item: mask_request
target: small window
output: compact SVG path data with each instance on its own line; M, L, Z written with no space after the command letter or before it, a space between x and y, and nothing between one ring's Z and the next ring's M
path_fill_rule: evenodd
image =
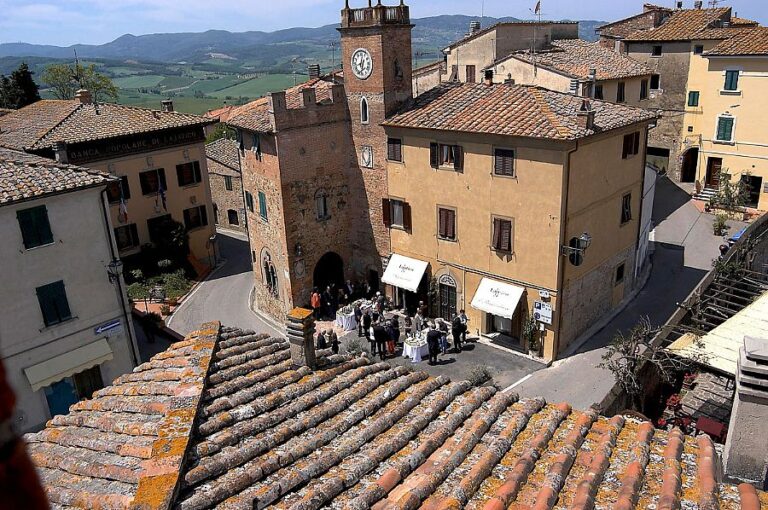
M662 46L660 45L653 45L652 48L651 55L655 57L658 57L662 56Z
M737 91L739 82L739 70L727 70L725 77L724 90L729 91Z
M21 232L25 249L29 249L53 243L53 238L46 207L43 205L32 208L17 211L17 218Z
M225 189L228 191L233 191L233 184L232 177L230 176L224 176L225 185Z
M449 145L445 144L431 143L430 146L430 165L434 168L444 168L448 167L458 171L462 171L464 158L463 147L456 145Z
M643 100L648 99L649 91L648 86L649 88L649 81L647 80L643 80L641 81L640 94L640 100Z
M689 133L693 133L694 129L694 127L692 126L688 126L687 128L687 132Z
M316 214L316 219L319 221L323 221L329 219L330 215L328 205L328 196L326 192L321 190L317 192L315 196Z
M704 48L704 46L702 45L696 45L695 44L693 53L697 55L699 55L703 54Z
M200 165L198 161L187 163L176 166L177 178L179 187L189 186L200 183L202 181Z
M639 153L640 137L640 132L634 132L624 136L623 143L622 159L627 159L631 156L637 155Z
M367 98L363 97L360 102L360 115L362 124L369 124L369 108Z
M700 94L698 91L689 91L688 96L688 103L687 103L689 107L697 107L699 106L699 102Z
M631 194L627 194L622 197L621 216L621 224L623 225L627 223L632 220Z
M40 307L43 317L44 323L46 327L58 324L66 321L72 318L63 281L59 281L37 288L36 291Z
M603 86L602 84L595 84L594 89L594 95L595 99L603 100L604 99Z
M245 193L245 197L246 205L249 211L252 213L254 212L254 202L252 194L250 192L246 191Z
M114 233L118 250L122 252L123 251L131 250L139 247L139 237L136 223L114 228Z
M189 231L203 227L208 225L207 212L205 205L183 210L185 228Z
M455 210L444 208L438 208L438 237L445 240L456 241L456 214Z
M625 87L625 82L618 82L617 87L617 103L621 103L625 102L625 91L626 85Z
M512 251L512 221L508 219L493 218L493 232L492 245L493 249L497 251L511 253Z
M650 85L650 89L653 90L659 90L660 88L660 75L656 74L655 74L651 76Z
M718 118L716 137L716 141L727 142L732 142L733 138L734 118L729 116L722 116Z
M259 209L259 213L261 217L264 221L268 221L268 215L266 195L261 191L258 192Z
M146 171L139 174L141 188L143 195L153 195L158 193L160 189L167 190L166 178L164 168Z
M388 138L387 151L387 160L397 162L402 162L402 140L394 138Z
M515 155L515 151L511 149L494 149L494 171L495 175L514 177L515 173L514 163Z
M615 275L615 285L619 285L624 282L626 265L627 264L623 263L616 268Z
M410 232L412 227L411 214L411 205L404 201L395 199L383 199L382 204L382 213L385 226L389 228L392 227L400 228Z
M107 194L109 203L113 204L118 203L122 200L126 200L130 198L130 190L127 176L121 176L119 181L112 182L107 185Z
M476 66L472 65L467 65L465 70L466 72L466 82L469 83L476 83L477 79L476 78Z
M235 210L230 209L227 211L228 223L231 225L239 226L239 216L237 211Z

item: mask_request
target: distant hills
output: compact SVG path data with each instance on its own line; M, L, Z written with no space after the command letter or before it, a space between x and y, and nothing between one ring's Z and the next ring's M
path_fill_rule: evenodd
M104 45L86 45L80 44L67 47L21 43L0 43L0 57L38 57L48 59L71 59L76 51L79 57L87 59L134 60L144 62L173 63L177 62L198 63L207 61L213 58L252 61L257 54L260 67L266 70L272 62L276 65L288 57L297 55L308 56L329 51L331 41L338 41L337 25L328 25L316 28L306 28L300 27L270 32L253 31L237 33L220 30L211 30L200 33L181 33L153 34L137 36L126 34ZM457 15L443 15L412 20L416 26L413 32L414 50L423 54L426 60L432 55L437 60L440 50L461 37L468 31L470 21L477 19L469 16ZM580 34L583 39L595 40L595 28L604 23L596 21L580 21ZM483 19L483 26L502 21L518 21L514 18L493 18L487 17Z

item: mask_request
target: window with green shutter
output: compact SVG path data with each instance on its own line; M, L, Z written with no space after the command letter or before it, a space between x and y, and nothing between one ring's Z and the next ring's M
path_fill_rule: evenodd
M725 79L724 90L729 91L738 91L739 74L739 70L728 70L726 72Z
M67 298L63 281L59 281L37 288L36 291L38 299L45 325L50 326L64 322L72 318Z
M254 211L254 202L252 194L250 192L246 191L245 193L245 197L246 203L248 209L252 214Z
M44 205L17 211L17 218L21 232L25 249L29 249L53 243L53 238L48 217L46 206Z
M688 106L691 107L698 107L699 105L699 101L700 93L697 91L689 91L688 98Z
M265 221L268 221L267 205L266 198L265 194L259 190L258 194L259 208L261 218Z
M719 141L729 142L733 141L733 137L734 117L719 117L717 127L716 140Z

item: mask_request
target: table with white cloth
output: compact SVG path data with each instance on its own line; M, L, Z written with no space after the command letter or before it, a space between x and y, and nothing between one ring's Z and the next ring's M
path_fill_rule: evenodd
M338 312L336 318L336 324L344 331L352 331L356 329L358 325L354 313L345 314Z
M414 340L409 338L404 344L403 351L403 357L410 358L411 362L416 363L421 362L423 358L429 358L429 348L426 339L415 345L411 342Z

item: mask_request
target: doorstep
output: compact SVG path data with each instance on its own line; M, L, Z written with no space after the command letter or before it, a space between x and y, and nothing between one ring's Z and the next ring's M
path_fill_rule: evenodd
M543 365L547 367L551 366L552 362L535 356L532 356L520 350L512 348L505 347L495 342L494 339L486 335L482 335L475 337L478 343L500 350Z

